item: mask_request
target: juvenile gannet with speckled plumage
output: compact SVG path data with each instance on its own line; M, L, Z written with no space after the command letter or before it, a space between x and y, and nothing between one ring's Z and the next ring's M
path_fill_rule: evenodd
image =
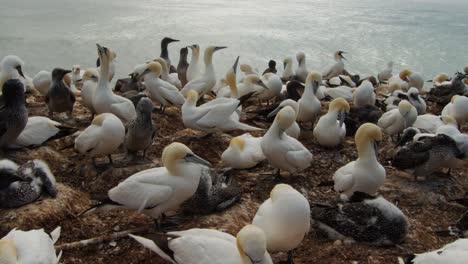
M398 108L385 112L380 118L377 123L379 127L381 127L384 132L389 135L394 135L399 133L403 131L404 129L414 125L418 117L416 108L410 103L405 99L398 104Z
M346 126L344 122L347 114L350 110L350 107L346 100L342 98L338 98L333 100L329 105L328 113L321 117L318 122L313 131L313 135L319 144L326 147L333 147L338 145L342 143L346 135Z
M93 100L94 96L98 83L99 77L99 73L96 69L92 68L91 69L87 69L84 73L82 79L83 82L81 90L82 105L85 107L94 115L96 112L93 105Z
M254 137L248 133L244 134L231 139L229 147L222 153L221 157L222 163L228 167L236 169L244 169L253 167L265 159L265 157L262 151L260 143L261 143L261 137Z
M382 132L379 127L371 123L365 123L358 128L355 137L355 141L358 154L358 159L347 164L338 169L334 174L333 178L335 191L341 193L343 198L347 199L356 191L358 191L373 195L383 184L386 177L386 173L384 167L377 161L377 151L376 142L381 141L382 139Z
M163 80L170 83L171 84L179 89L180 88L182 88L182 86L177 73L169 73L169 69L167 65L165 60L162 58L157 58L153 61L158 62L159 62L161 66L161 72L159 77Z
M408 89L412 87L414 87L421 91L423 89L424 85L424 80L421 74L412 71L408 69L404 69L406 70L401 71L399 75L401 80L406 81L408 84Z
M110 86L109 77L109 59L111 55L110 50L97 44L96 43L97 47L99 56L102 64L100 70L100 74L99 78L98 85L94 94L93 102L93 106L97 114L107 113L111 113L118 117L125 122L126 122L132 119L136 116L136 112L133 104L130 100L123 97L114 94Z
M0 240L0 263L5 264L35 264L39 263L44 264L58 264L61 258L62 252L56 255L54 245L60 237L61 228L57 227L49 235L42 229L23 231L15 229L11 230L7 235Z
M353 98L354 106L358 107L362 107L366 105L374 105L375 103L376 95L374 89L374 88L371 82L367 80L366 80L361 83L361 85L354 90Z
M200 73L199 59L200 53L200 49L199 45L195 44L188 46L192 51L192 53L190 63L187 69L187 80L190 81L198 77L199 77Z
M283 66L284 72L283 70L282 78L281 78L283 82L289 81L292 76L294 75L293 68L293 61L291 57L288 57L283 60Z
M181 91L184 96L187 96L189 90L195 90L201 96L208 92L212 90L212 89L216 83L216 77L214 68L212 60L213 53L219 50L226 48L227 47L220 47L210 46L205 49L204 57L205 69L205 73L191 80L185 85Z
M122 143L124 143L125 135L125 128L121 120L111 113L104 113L95 117L90 125L82 132L79 135L75 140L75 149L80 153L92 157L93 162L94 164L94 157L107 155L109 157L109 161L112 163L111 154L117 150Z
M137 113L137 117L129 122L126 127L127 127L127 133L126 133L124 145L128 152L132 152L143 151L143 158L145 158L147 149L152 145L156 132L153 125L151 116L153 108L153 105L150 99L146 98L142 98L138 103L136 107Z
M321 74L317 72L312 71L308 74L305 85L304 92L301 97L298 101L299 107L296 120L300 122L310 122L313 124L315 120L320 113L321 109L321 104L316 95L320 85L322 83L322 79Z
M310 206L308 200L299 192L289 185L285 184L277 184L272 190L270 194L270 198L265 201L260 206L252 222L253 225L257 226L263 230L266 236L267 248L268 252L288 252L288 263L292 263L292 251L298 247L310 229Z
M298 67L296 70L295 74L296 76L301 82L305 82L306 78L307 78L308 72L306 64L306 57L305 53L301 51L296 54L296 58L298 62Z
M324 80L328 80L332 78L340 75L343 74L344 70L344 64L343 59L345 59L343 55L346 52L340 51L338 51L334 53L334 58L336 62L335 64L330 67L330 68L323 72L322 76Z
M1 154L1 149L7 147L14 142L26 126L28 117L28 112L25 103L25 93L22 82L17 79L10 79L3 84L3 91L2 100L4 100L0 105L0 152Z
M10 79L18 79L25 78L25 76L23 72L24 63L22 59L21 60L18 56L12 55L8 55L3 58L0 63L1 67L0 68L0 94L2 94L3 86L6 81ZM23 84L23 88L26 92L26 88L22 79L21 81Z
M442 116L446 115L450 115L454 117L457 122L459 126L463 126L467 121L468 123L468 97L464 96L456 95L454 95L451 100L451 102L444 107L441 113Z
M393 63L391 60L389 63L388 61L387 67L383 70L378 73L377 77L380 83L386 82L392 77Z
M287 135L285 132L294 122L296 118L296 113L291 106L286 106L278 112L274 121L266 133L262 138L261 145L263 153L269 162L271 166L277 169L277 176L280 176L280 170L285 170L292 174L304 170L310 166L312 159L312 155L308 149L304 147L304 145L296 139Z
M275 116L280 110L287 106L289 106L295 111L297 116L299 107L298 103L295 101L291 99L287 99L283 101L282 101L278 107L268 114L267 118L271 118ZM286 134L294 138L299 138L301 132L300 127L296 121L294 121L292 125L285 131Z
M148 239L142 236L128 235L144 246L156 253L162 258L171 263L186 264L197 264L201 263L220 264L273 264L271 258L266 249L266 240L264 232L259 228L253 225L247 225L239 231L236 237L221 231L210 229L191 229L183 231L175 231L169 232L166 236L162 235L147 235Z
M164 37L161 41L161 50L160 57L164 59L166 63L168 70L168 72L173 73L177 72L176 71L174 66L172 65L171 64L170 57L168 51L168 45L173 42L177 42L180 40L169 38L171 37Z

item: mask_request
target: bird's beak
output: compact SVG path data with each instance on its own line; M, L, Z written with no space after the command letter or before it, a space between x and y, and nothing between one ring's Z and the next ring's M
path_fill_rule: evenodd
M96 82L98 81L98 77L96 76L91 76L91 79Z
M21 65L19 65L15 68L22 77L25 78L24 73L23 73Z
M64 70L64 73L67 74L73 72L70 70Z
M179 42L180 40L175 39L171 39L170 43L171 42Z
M312 86L314 94L316 94L319 88L320 84L318 81L314 80L313 82L312 80L313 88Z
M184 158L186 162L189 162L198 164L209 167L212 167L211 163L194 154L189 154L184 157L186 158Z
M278 107L268 114L267 117L269 119L275 116L281 109L279 106Z
M345 120L347 115L346 111L342 110L339 113L339 127L341 128L344 123Z
M260 78L256 83L257 85L261 86L266 89L269 89Z
M378 144L374 139L373 143L373 147L376 154L378 153Z
M195 44L188 46L188 47L192 49L196 48L196 44Z
M283 62L283 69L286 69L287 63L285 62Z
M102 54L104 51L103 47L101 46L97 43L96 44L98 50L98 54Z
M232 66L234 74L236 74L237 70L237 66L239 61L240 56L239 55L236 59L236 60L233 66Z
M214 51L216 51L227 48L226 46L218 46L214 48Z
M151 71L150 69L146 69L140 74L133 74L136 75L135 78L136 80L137 78L137 80L141 78L145 75L151 72Z

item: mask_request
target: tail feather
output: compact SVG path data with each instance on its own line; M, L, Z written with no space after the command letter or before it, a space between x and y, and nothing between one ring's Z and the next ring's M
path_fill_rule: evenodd
M108 197L106 197L103 199L98 201L96 204L80 213L76 216L78 217L95 211L106 206L121 206L123 205L112 200Z
M174 260L174 252L169 248L168 241L168 237L164 235L159 235L155 234L147 235L152 239L150 239L140 236L129 234L130 237L134 239L145 247L151 250L156 253L164 259L172 263L177 264Z
M61 227L59 226L53 230L50 234L50 235L52 239L54 244L57 242L60 237L61 231Z
M77 128L61 125L55 126L60 129L58 133L51 137L46 140L46 142L51 141L65 137L71 135L80 130Z

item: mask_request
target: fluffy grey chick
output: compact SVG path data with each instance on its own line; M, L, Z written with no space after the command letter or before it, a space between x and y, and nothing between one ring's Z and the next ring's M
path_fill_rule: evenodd
M156 133L153 125L151 116L154 106L149 98L141 98L136 107L137 116L127 124L127 131L124 144L125 147L129 153L135 153L139 151L143 151L143 158L145 158L147 149L151 146Z
M52 82L48 91L45 97L45 101L48 107L49 111L49 116L53 116L53 113L57 112L60 113L66 112L71 118L71 115L76 98L70 88L66 85L63 79L66 74L72 71L59 68L55 68L52 72Z
M17 138L24 129L27 123L28 117L28 112L25 105L25 97L23 85L19 79L10 79L3 84L3 97L4 101L2 105L0 105L0 150L15 142Z

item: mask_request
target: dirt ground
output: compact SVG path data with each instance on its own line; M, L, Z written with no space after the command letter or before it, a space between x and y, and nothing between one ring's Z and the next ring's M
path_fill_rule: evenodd
M241 133L215 134L203 139L191 137L199 132L184 128L179 109L169 107L165 114L153 113L153 120L158 134L147 156L152 162L145 164L131 164L126 162L124 149L113 155L114 166L106 170L102 168L95 169L90 160L73 151L73 138L69 136L36 148L22 150L12 153L15 161L21 163L34 158L43 159L49 164L59 183L59 197L55 200L45 197L33 204L13 210L0 210L0 238L12 228L17 227L21 229L44 228L49 232L59 224L62 228L62 234L57 245L144 226L150 227L154 222L149 217L128 211L116 211L75 216L91 205L91 197L104 193L132 174L147 168L160 166L160 156L164 147L173 141L184 142L196 153L220 169L220 155L227 148L230 138ZM461 216L466 209L448 200L463 196L468 187L467 168L453 170L450 177L442 173L429 179L421 179L416 183L412 176L397 170L389 165L389 160L396 147L390 138L386 137L379 147L379 159L387 172L386 184L379 191L388 200L396 202L409 219L410 227L405 243L395 247L378 247L321 240L312 229L294 254L295 263L350 263L354 261L361 263L397 263L397 257L413 252L418 253L438 248L457 238L442 238L435 235L434 231L445 230ZM267 198L274 185L272 173L273 169L265 162L252 169L234 171L233 176L244 192L240 202L226 211L210 215L193 215L179 228L186 229L195 227L221 229L235 235L243 226L251 221L259 205ZM336 199L337 195L330 187L318 187L319 183L330 179L336 169L357 157L353 138L348 137L343 145L334 149L325 149L314 143L312 131L303 131L299 140L315 155L311 167L286 182L306 195L310 202L323 203ZM78 249L72 249L64 251L61 263L166 263L159 257L127 237L111 243L107 242ZM73 114L73 118L64 122L84 130L90 122L89 112L83 108L79 96ZM30 96L27 100L31 116L48 114L42 98ZM251 106L245 108L247 123L267 129L270 124L256 117L255 111L262 107ZM285 260L286 254L272 254L275 263ZM440 108L429 105L429 112L440 114ZM104 165L108 161L104 156L97 163ZM325 114L328 103L324 102L322 110ZM260 136L264 132L259 132L255 135ZM465 125L464 132L468 130Z

